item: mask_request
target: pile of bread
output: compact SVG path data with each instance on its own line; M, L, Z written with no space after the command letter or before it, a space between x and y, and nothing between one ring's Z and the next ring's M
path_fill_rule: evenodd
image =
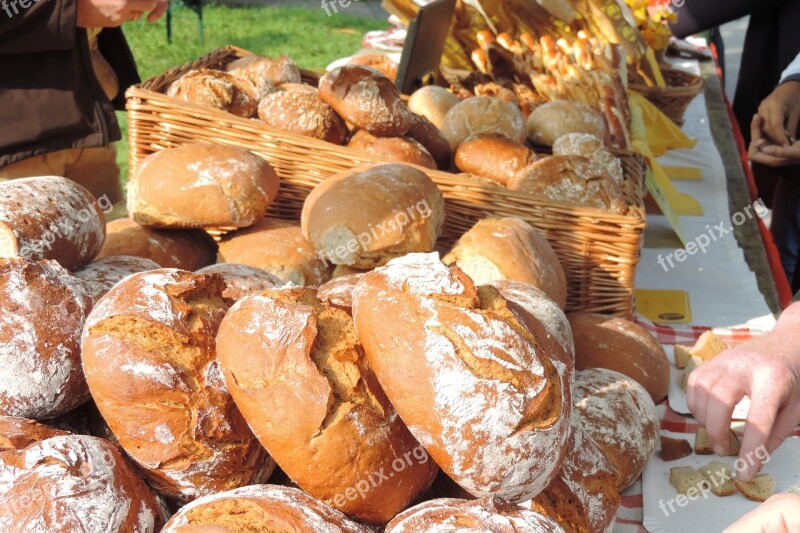
M317 87L302 83L300 70L291 59L248 56L226 65L224 70L204 69L190 71L167 86L167 95L219 109L247 118L256 117L273 128L353 148L386 162L410 163L425 168L460 172L466 177L490 182L543 199L626 215L628 207L623 189L623 169L620 161L608 148L614 141L606 116L595 106L571 100L537 101L531 103L493 82L479 86L462 100L444 87L430 86L421 89L405 100L391 79L366 65L344 65L322 76Z
M88 191L61 177L28 178L0 184L0 483L0 529L35 531L369 531L456 531L463 527L501 531L609 531L623 490L636 479L658 444L659 421L654 404L666 395L667 365L662 348L637 325L606 316L563 312L567 280L550 246L531 226L517 219L487 219L477 224L441 261L434 251L444 215L442 193L422 170L403 164L372 165L328 178L307 197L300 224L265 217L281 185L270 164L245 150L217 145L188 145L153 153L139 166L129 185L130 218L106 224L103 211ZM217 244L207 230L237 227Z

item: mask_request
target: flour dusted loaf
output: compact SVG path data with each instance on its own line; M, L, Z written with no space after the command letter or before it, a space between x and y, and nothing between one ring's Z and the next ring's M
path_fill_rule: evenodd
M133 176L128 191L128 209L133 220L144 226L162 228L237 228L249 226L263 218L269 205L275 200L279 187L279 179L271 165L261 158L242 148L206 143L199 143L170 148L151 154L140 163Z
M299 90L279 91L267 96L260 101L258 111L258 117L267 124L276 128L293 133L315 138L336 144L343 144L348 134L348 130L344 121L329 105L322 101L317 91L313 90Z
M88 399L89 395L80 362L80 341L81 331L94 303L91 286L73 276L53 261L33 262L20 258L0 259L0 352L2 359L0 366L0 414L38 419L52 418L77 407Z
M42 424L30 419L10 416L0 416L0 453L5 452L10 450L14 451L26 448L31 444L53 437L68 434L68 432L64 431Z
M548 145L553 145L557 139L567 134L574 133L590 134L600 139L606 139L607 135L605 121L599 111L589 105L569 100L555 100L543 104L535 108L528 117L526 125L528 139L535 144Z
M317 291L318 298L329 305L342 310L352 315L352 298L354 289L365 273L361 273L351 274L334 278L319 287Z
M165 526L161 533L230 533L253 532L346 533L370 533L368 529L350 520L343 514L298 489L273 485L254 485L224 492L199 499L180 509Z
M431 85L420 88L409 97L408 106L411 111L426 118L438 128L441 130L443 126L445 116L450 109L460 102L459 98L447 89L443 87Z
M506 185L516 174L528 165L536 161L536 154L529 148L499 133L484 133L467 138L459 145L455 155L455 165L463 172L473 174L487 178L502 185Z
M0 184L0 257L21 257L31 260L51 259L59 262L64 268L75 269L87 264L99 253L105 238L105 217L97 200L88 190L66 178L54 176L43 176L6 181Z
M236 77L247 79L257 85L265 80L275 87L280 87L289 83L299 84L302 80L301 72L296 62L288 56L281 56L276 59L258 55L250 55L234 61L227 65L227 71Z
M197 270L196 274L218 274L222 276L227 287L223 292L223 297L233 302L237 301L252 293L283 286L284 282L274 275L264 270L246 265L231 263L219 263Z
M619 185L623 185L624 173L620 159L607 149L600 138L590 134L580 133L570 133L557 138L552 148L553 155L576 155L588 158L591 164L604 171Z
M430 153L422 144L413 138L401 137L377 137L364 130L359 130L351 137L347 147L372 155L382 161L414 164L435 170L438 166Z
M219 363L234 400L256 435L284 472L306 492L358 520L378 524L386 523L431 484L438 469L399 418L380 387L358 342L351 317L345 312L326 305L317 298L315 288L298 288L260 292L241 301L223 319L217 339ZM390 477L374 483L368 477L375 472L391 472ZM403 462L403 469L393 468L399 462ZM353 487L359 487L356 495L351 494Z
M265 480L275 466L253 435L233 402L218 369L215 338L220 323L228 308L221 295L225 285L219 275L198 275L173 269L163 269L130 276L111 290L96 306L86 323L82 344L84 372L98 408L122 447L145 471L151 485L164 495L184 503L198 497Z
M456 266L446 267L435 254L409 254L363 276L353 294L353 314L359 338L383 389L414 436L448 475L475 496L495 495L513 502L523 502L540 493L555 476L565 451L571 409L569 368L561 362L568 360L558 344L542 334L539 340L526 325L538 321L520 306L506 300L491 286L478 287Z
M454 152L464 140L472 136L487 133L497 133L505 136L517 143L523 143L525 139L525 120L519 108L516 104L488 96L478 96L462 101L451 108L445 117L441 130L450 143L451 148Z
M112 288L126 277L133 274L162 268L159 264L149 259L132 256L114 256L97 260L74 272L74 276L89 284L91 294L95 300L98 300Z
M168 96L180 99L184 101L228 112L244 118L250 118L255 115L258 102L258 93L255 86L251 82L221 71L209 69L200 69L188 72L178 79L170 84L166 92Z

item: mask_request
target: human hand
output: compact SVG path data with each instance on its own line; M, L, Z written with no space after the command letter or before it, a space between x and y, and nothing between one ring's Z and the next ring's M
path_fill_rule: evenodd
M733 524L725 529L723 533L790 533L800 530L800 495L792 493L782 493L773 496L765 502Z
M751 161L773 167L791 166L800 164L800 141L796 141L788 146L782 146L774 144L767 139L763 131L764 125L764 118L759 115L755 115L751 123L751 143L748 150L748 156Z
M116 27L126 22L138 20L143 13L149 12L148 21L152 23L159 19L166 11L169 5L169 0L78 0L77 26L82 28L99 27Z
M797 134L798 124L800 120L800 82L790 81L785 83L778 85L772 93L762 101L758 109L758 113L764 120L763 131L772 142L781 146L788 146L796 141L793 137Z

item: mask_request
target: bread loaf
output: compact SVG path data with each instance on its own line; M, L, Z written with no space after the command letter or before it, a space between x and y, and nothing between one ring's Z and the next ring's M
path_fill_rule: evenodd
M128 209L134 221L144 226L164 228L237 228L249 226L263 218L269 205L275 200L279 187L279 179L271 165L261 158L242 148L206 143L198 143L170 148L151 154L139 164L129 185Z
M525 146L509 139L505 135L497 133L487 133L469 137L460 144L455 155L455 164L460 171L485 177L505 186L521 169L536 161L536 154Z
M420 88L411 95L408 102L408 106L411 111L426 118L438 128L441 130L444 124L444 117L450 109L460 102L459 98L444 87L431 85Z
M314 288L291 288L262 292L239 302L223 320L218 336L218 359L234 400L256 435L284 472L306 492L361 521L378 524L386 523L432 483L437 468L400 420L378 384L358 342L351 317L347 313L324 304L318 299ZM370 478L373 472L386 472L387 478Z
M227 287L222 294L224 298L234 302L239 300L250 294L273 288L281 287L285 284L276 276L262 269L240 264L230 263L219 263L197 270L196 274L220 274L223 278Z
M365 273L358 273L334 278L322 285L317 290L317 295L320 300L331 306L342 310L350 314L352 313L352 297L355 287Z
M438 168L442 170L446 170L450 168L452 161L452 151L448 141L441 132L439 128L423 116L415 113L411 113L411 127L407 135L418 142L423 145L433 158Z
M294 90L277 92L267 96L260 101L258 109L258 115L266 124L285 131L314 138L341 145L349 134L346 124L333 109L321 99L316 91Z
M97 301L114 286L127 276L137 273L162 268L157 263L149 259L132 256L114 256L97 260L74 272L74 276L86 282L90 286L92 298Z
M444 219L444 203L442 195L435 183L424 173L410 166L398 164L386 164L358 168L330 177L315 188L305 200L301 220L303 232L325 258L332 263L367 268L383 264L392 258L412 252L428 252L434 249L435 243L441 232Z
M589 105L569 100L555 100L541 105L533 110L527 120L526 126L528 139L534 144L545 145L553 145L558 138L569 133L586 133L605 140L607 136L605 121L599 111Z
M426 148L419 142L411 138L399 137L377 137L364 130L358 130L351 138L348 143L348 147L371 155L387 162L409 163L436 170L437 164Z
M448 140L454 152L463 141L472 136L485 133L496 133L504 135L514 142L521 144L525 139L525 121L519 107L514 104L499 99L486 96L480 96L467 99L457 104L448 111L441 128L444 135Z
M556 342L540 342L525 324L537 321L520 306L509 302L491 287L477 287L458 267L446 267L435 254L409 254L365 275L353 293L353 315L360 340L383 389L412 433L444 471L463 487L476 496L494 495L522 503L541 492L555 476L565 450L570 414L570 381L563 354L553 358L548 351L558 349Z
M111 290L97 305L87 321L82 340L83 366L92 395L102 415L126 452L145 470L151 485L164 495L184 503L198 497L265 480L273 470L274 464L253 435L232 400L217 366L215 338L219 324L228 308L221 296L225 286L220 275L197 275L171 268L131 275Z
M252 227L229 234L220 242L219 257L220 261L243 264L264 270L274 275L283 282L303 286L307 285L318 286L331 278L331 268L322 254L317 252L311 242L305 238L300 227L291 222L279 219L265 219Z
M169 85L166 95L188 102L228 112L244 118L250 118L255 115L258 102L258 94L255 86L251 83L225 72L209 69L191 70Z
M88 190L66 178L54 176L46 176L12 180L0 183L0 257L21 257L33 261L51 259L59 262L64 268L75 269L87 264L99 253L105 238L105 218L100 206L95 198Z
M620 160L606 148L601 139L591 134L577 133L562 135L554 143L552 149L554 155L576 155L588 158L591 164L595 166L614 180L618 185L622 186L624 179L624 171Z
M288 83L300 84L302 80L301 72L296 62L288 56L281 56L277 58L272 58L256 55L250 55L237 60L227 65L227 71L239 77L244 77L257 82L263 79L267 80L276 87L280 87Z
M373 68L392 81L396 80L398 68L398 63L389 58L388 54L374 53L356 55L350 58L347 64L356 65L361 65Z
M67 432L41 424L33 420L24 418L7 416L0 416L0 454L9 450L14 451L23 449L34 443L53 437L68 434Z

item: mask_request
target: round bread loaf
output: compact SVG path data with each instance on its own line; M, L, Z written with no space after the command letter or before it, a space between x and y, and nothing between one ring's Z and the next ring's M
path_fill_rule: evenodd
M286 92L294 91L298 91L312 93L318 95L319 93L317 88L311 85L304 83L285 83L278 88L279 91L288 91Z
M385 164L357 168L328 178L314 189L305 200L301 220L303 232L323 257L332 263L365 268L369 268L386 263L389 259L413 252L428 252L433 250L437 239L441 233L445 216L443 195L434 182L424 173L410 166L398 164Z
M444 257L443 261L448 264L456 264L480 286L494 281L507 279L526 283L542 290L563 309L566 305L567 293L566 277L555 253L547 240L525 221L513 218L488 218L480 221L461 237L449 254Z
M421 532L454 533L469 531L500 533L563 533L562 529L552 520L531 510L504 501L494 497L486 497L475 501L444 498L427 501L401 513L390 522L385 529L385 533L417 533Z
M197 274L219 274L225 279L226 288L221 295L232 303L241 299L250 294L273 288L281 287L285 284L276 276L262 269L241 264L229 263L218 263L196 271Z
M655 404L659 403L666 398L670 381L670 364L664 349L656 339L640 325L624 319L606 315L583 312L577 312L567 315L573 331L576 354L575 364L578 370L593 368L603 368L616 371L633 379L645 388Z
M224 492L199 499L180 509L168 522L161 533L233 533L249 532L348 533L369 533L368 529L350 520L343 514L297 489L271 485L254 485Z
M337 68L328 73L320 80L319 91L321 98L349 123L359 128L379 136L397 137L405 135L411 127L411 116L406 104L402 101L400 92L394 83L375 69L359 65L347 65Z
M455 155L455 164L460 171L488 178L505 186L521 169L536 161L536 153L523 145L518 143L499 133L487 133L470 137L460 144Z
M485 133L498 133L504 135L518 144L522 144L525 139L525 120L518 106L500 99L486 96L479 96L462 101L449 110L442 126L442 132L449 142L452 150L455 152L459 145L468 138L475 135Z
M74 272L73 275L87 283L90 287L92 297L97 301L125 277L137 273L162 268L159 264L149 259L132 256L114 256L97 260Z
M534 144L545 145L553 145L558 138L569 133L583 133L590 134L600 139L606 139L607 135L605 121L599 111L589 105L569 100L555 100L543 104L535 108L528 117L526 126L528 139Z
M287 56L281 56L277 58L271 58L258 55L250 55L237 60L227 65L228 72L240 77L252 80L258 84L261 80L268 80L275 88L290 83L300 84L302 80L300 68L294 60Z
M12 180L0 183L0 257L21 257L33 261L51 259L59 262L64 268L75 269L91 262L100 251L105 238L105 217L96 199L88 190L66 178L54 176L44 176Z
M207 233L201 230L158 230L143 227L128 218L111 221L107 227L108 234L102 249L98 255L98 259L117 256L134 256L149 259L164 268L176 268L193 271L213 263L216 259L217 245Z
M360 65L370 67L376 70L389 79L394 82L396 80L398 69L398 64L390 58L387 54L374 53L356 55L350 58L347 64L356 65Z
M320 300L331 306L342 310L350 314L352 313L352 297L354 288L365 274L363 271L362 273L352 274L335 278L320 286L317 290L317 295Z
M424 146L434 159L439 169L446 170L450 168L452 161L452 151L448 141L437 127L425 117L415 113L411 113L412 125L407 135Z
M547 199L579 206L594 208L609 211L616 214L626 214L628 209L623 190L608 176L604 170L592 165L589 159L579 156L558 156L554 155L537 161L518 172L507 184L508 189L527 193Z
M447 89L439 86L430 85L420 88L409 97L408 106L411 111L426 118L438 128L441 130L444 124L444 117L450 109L460 102L459 98Z
M143 533L157 533L164 523L164 515L154 496L144 482L129 468L120 452L109 442L94 437L73 435L62 435L31 443L17 450L0 452L0 531L23 531L31 533L74 532Z
M242 148L206 143L198 143L169 148L151 154L139 164L129 185L128 209L134 221L144 226L164 228L237 228L249 226L263 218L269 205L275 200L279 187L279 179L271 165L261 158Z
M0 259L0 352L2 359L0 366L0 414L38 419L52 418L77 407L90 397L80 363L80 339L81 331L94 303L89 285L71 275L53 261L30 262L20 258Z
M284 283L291 283L302 286L319 286L331 278L331 268L322 253L318 253L312 244L304 235L300 227L291 222L279 219L265 219L251 227L225 236L220 244L219 260L223 262L243 264L264 270L274 275Z
M207 69L191 70L170 84L166 92L168 96L180 99L184 101L225 111L244 118L251 118L256 114L258 99L258 94L255 86L250 82L222 71Z
M617 372L599 368L577 371L573 396L575 425L582 427L589 438L595 440L618 473L618 489L622 491L636 481L658 446L660 423L655 405L645 389L629 378Z
M34 443L53 437L68 434L67 432L44 425L30 419L17 417L5 416L0 416L0 454L9 450L14 451L23 449Z
M383 389L414 436L448 475L475 496L495 495L514 502L526 501L541 492L556 474L565 449L569 426L571 385L563 354L553 356L549 351L561 349L542 334L541 343L526 324L537 321L520 306L509 302L490 286L477 287L457 266L446 267L435 254L409 254L365 275L353 293L353 315L360 340Z
M571 133L559 137L552 146L553 155L576 155L588 158L593 165L613 179L618 185L622 186L624 181L624 172L621 161L605 147L601 139L590 134L578 133Z
M259 102L258 115L267 125L289 132L314 138L341 145L349 134L346 124L333 109L321 99L316 91L294 90L276 92L267 96Z
M305 491L359 521L380 524L387 522L431 484L437 472L436 467L399 418L381 389L359 345L350 314L324 304L317 298L315 288L300 287L262 292L239 302L224 318L218 336L218 360L233 397L255 434L284 472ZM386 472L386 478L370 479L373 472Z
M220 275L197 275L171 268L131 275L111 290L97 305L87 320L82 342L83 364L87 381L98 408L122 447L145 471L150 482L160 493L184 503L198 497L265 480L275 465L253 435L233 402L217 366L215 338L219 324L228 308L221 296L225 286Z
M336 265L333 271L332 278L336 278L356 274L362 274L370 270L366 269L355 268L350 266L344 265Z
M429 152L421 143L412 138L398 137L377 137L364 130L358 130L350 139L347 147L367 153L383 161L413 164L436 170L437 164Z

